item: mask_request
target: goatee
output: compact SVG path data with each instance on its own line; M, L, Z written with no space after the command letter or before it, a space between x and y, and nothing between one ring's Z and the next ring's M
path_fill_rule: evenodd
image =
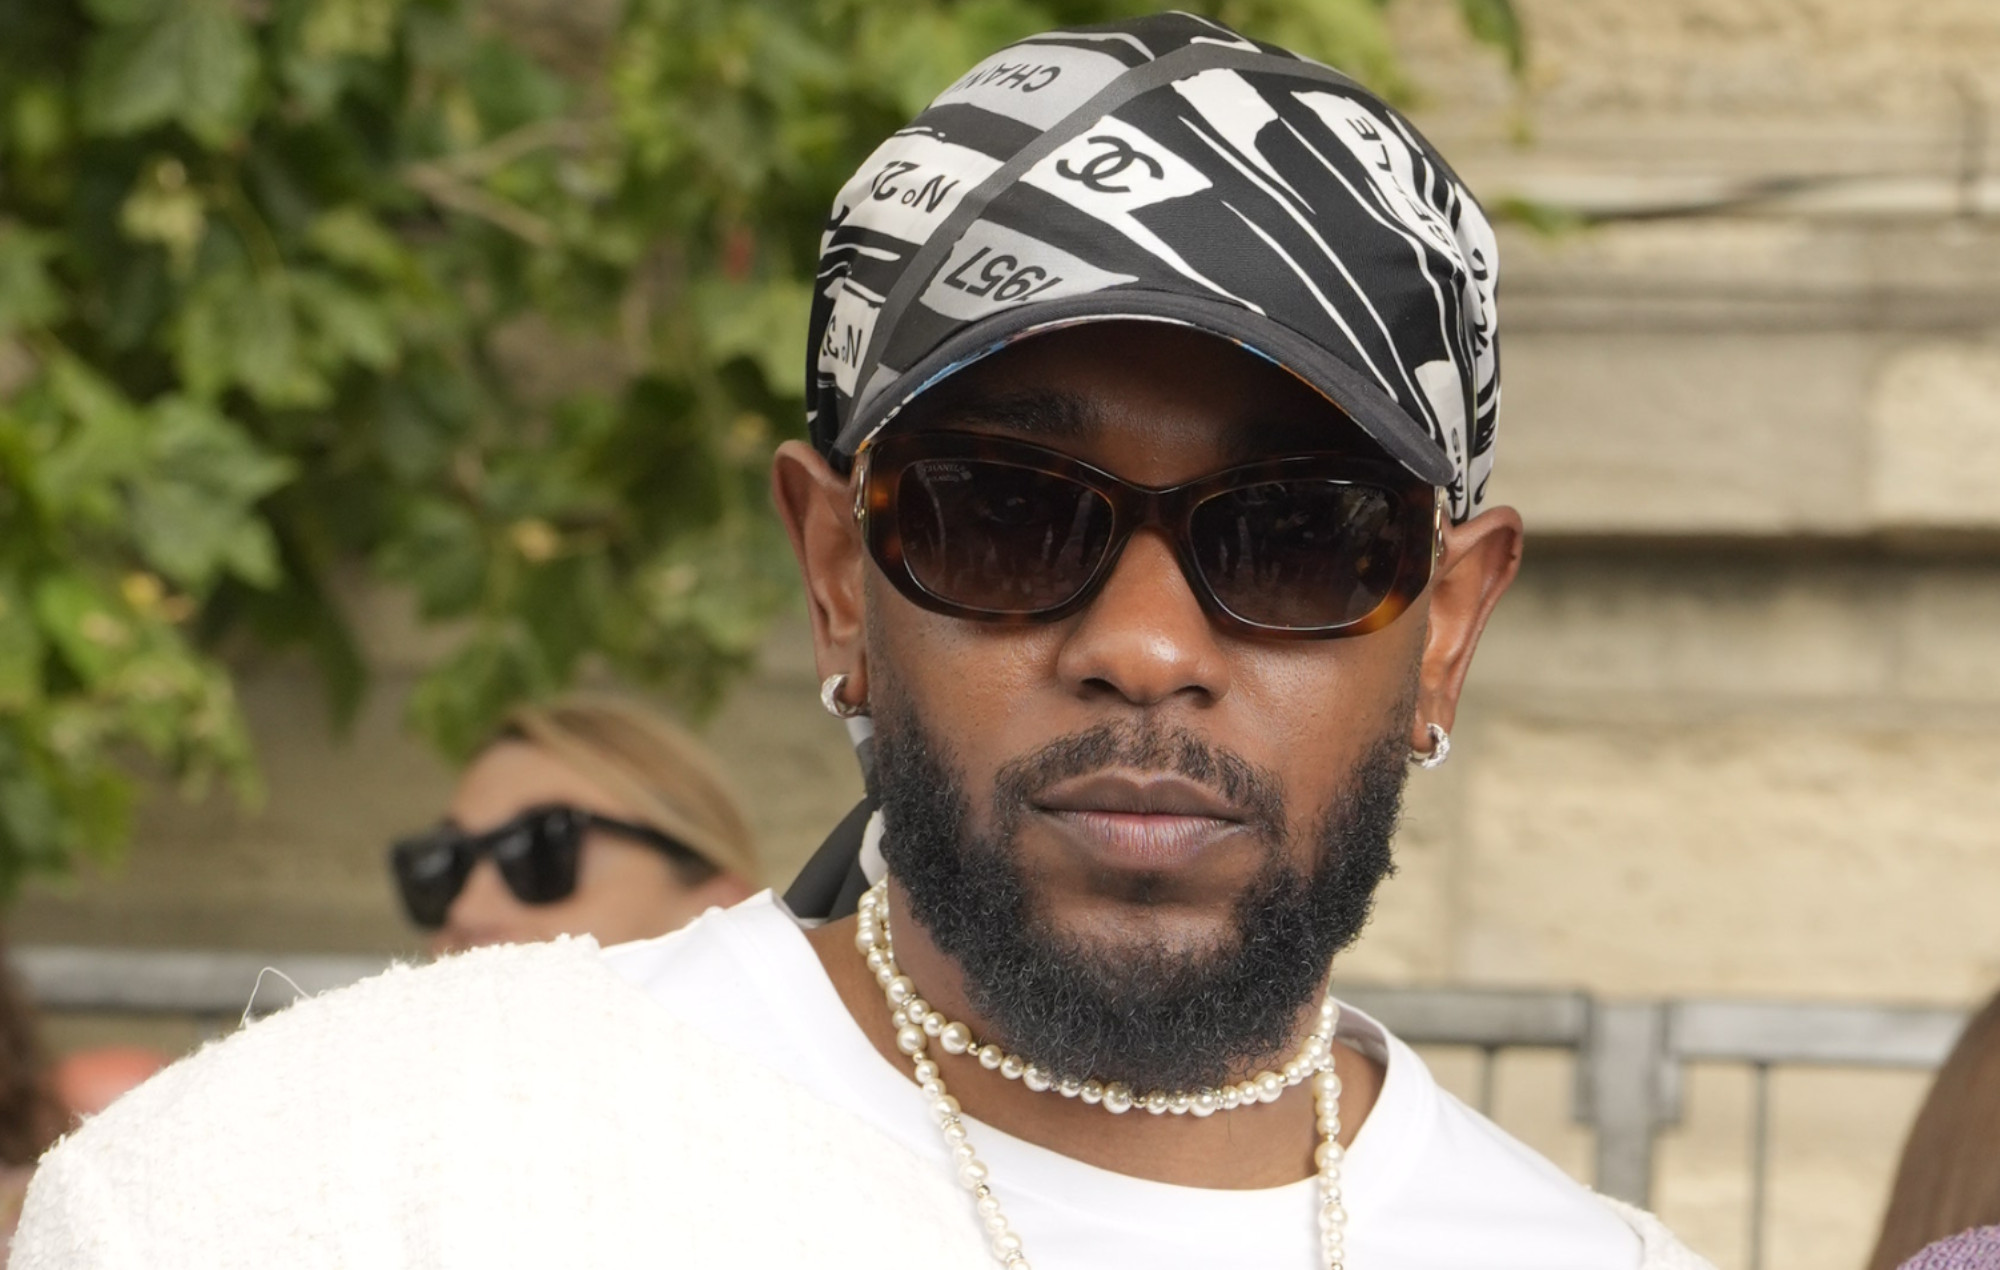
M1379 883L1392 871L1391 843L1406 775L1406 744L1398 729L1374 744L1313 830L1310 867L1296 868L1283 852L1286 817L1281 783L1273 776L1179 728L1108 726L1063 738L1000 769L988 835L975 835L961 777L912 711L877 694L877 786L886 825L881 850L914 918L963 973L970 1002L1004 1045L1059 1078L1121 1080L1137 1091L1212 1088L1284 1054L1333 957L1365 927ZM1021 869L1014 841L1038 794L1061 780L1115 766L1173 772L1216 790L1247 811L1248 827L1266 836L1270 858L1234 903L1234 937L1203 948L1140 945L1111 956L1062 936L1038 912L1032 887Z

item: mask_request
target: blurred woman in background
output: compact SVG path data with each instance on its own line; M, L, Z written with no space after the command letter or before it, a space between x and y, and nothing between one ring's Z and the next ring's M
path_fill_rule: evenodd
M561 934L590 934L606 945L656 936L679 928L710 907L732 905L759 889L756 854L748 824L712 760L689 734L657 715L608 697L576 696L515 711L463 773L443 824L395 844L389 860L406 910L416 925L435 931L431 949L440 954L491 943L543 941Z
M1941 1068L1914 1123L1900 1161L1878 1244L1870 1261L1870 1270L1893 1270L1929 1244L1977 1227L2000 1224L2000 996L1994 998L1972 1019Z

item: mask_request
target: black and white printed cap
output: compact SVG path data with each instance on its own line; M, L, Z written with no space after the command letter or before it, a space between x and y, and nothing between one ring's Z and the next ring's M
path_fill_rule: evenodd
M874 152L839 194L822 240L808 364L808 415L814 444L841 463L853 459L905 403L942 378L1025 334L1079 321L1131 318L1181 323L1238 342L1299 375L1346 411L1385 451L1422 478L1449 487L1455 519L1477 511L1490 469L1499 401L1495 239L1473 196L1407 120L1348 76L1198 17L1175 13L1030 37L983 60Z

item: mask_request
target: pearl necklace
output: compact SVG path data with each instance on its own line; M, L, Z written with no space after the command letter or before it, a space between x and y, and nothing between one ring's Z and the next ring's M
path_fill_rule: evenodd
M913 983L896 965L890 929L886 882L878 882L860 897L855 942L889 1003L898 1049L911 1058L916 1080L952 1153L959 1184L973 1195L994 1256L1007 1270L1030 1270L1019 1236L1013 1233L988 1182L989 1171L969 1143L958 1101L947 1092L938 1064L927 1053L932 1038L949 1054L974 1054L981 1066L1020 1081L1035 1093L1052 1090L1119 1114L1139 1105L1154 1113L1207 1115L1274 1100L1287 1088L1310 1078L1314 1082L1318 1127L1323 1139L1314 1153L1319 1185L1319 1225L1324 1270L1344 1270L1345 1212L1342 1193L1339 1099L1342 1084L1334 1068L1331 1047L1340 1008L1330 994L1322 1004L1320 1019L1297 1056L1280 1071L1267 1071L1238 1084L1193 1093L1156 1091L1136 1097L1120 1082L1052 1080L1040 1068L991 1044L980 1045L965 1024L948 1021L918 996Z

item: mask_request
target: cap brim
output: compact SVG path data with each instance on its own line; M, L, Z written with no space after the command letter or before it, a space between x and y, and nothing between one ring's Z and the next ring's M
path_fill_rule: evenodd
M1450 486L1457 472L1429 429L1410 417L1380 386L1340 358L1269 317L1229 303L1184 294L1132 289L1112 289L997 313L963 328L906 371L882 376L868 386L833 448L851 457L896 416L902 407L942 380L1023 337L1062 327L1113 320L1172 322L1229 340L1297 375L1336 405L1393 459L1421 479L1438 486Z

